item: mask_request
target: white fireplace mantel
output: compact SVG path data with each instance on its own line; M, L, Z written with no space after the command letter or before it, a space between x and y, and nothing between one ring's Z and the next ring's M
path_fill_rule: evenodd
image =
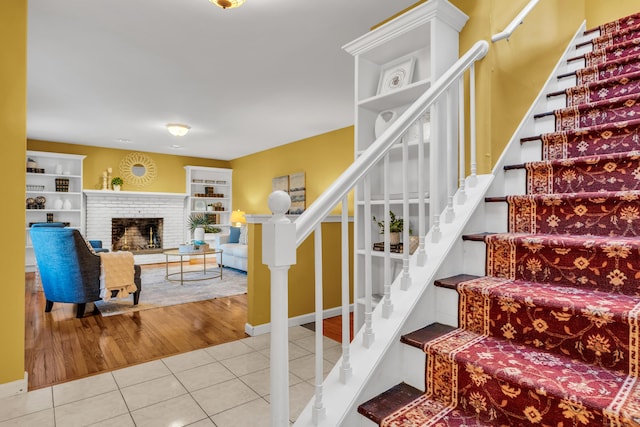
M99 190L83 190L83 193L88 197L151 197L172 198L172 197L185 199L188 195L187 193L178 193L156 192L128 191Z

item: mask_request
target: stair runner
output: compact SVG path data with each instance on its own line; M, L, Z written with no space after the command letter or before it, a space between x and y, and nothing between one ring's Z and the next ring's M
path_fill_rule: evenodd
M459 326L418 343L426 354L425 393L402 384L395 387L404 391L402 407L386 405L382 416L371 416L376 400L363 404L359 411L385 427L442 426L640 426L640 215L640 120L637 103L640 98L640 74L633 68L621 75L566 90L568 108L556 111L556 132L541 135L543 161L526 163L528 195L508 196L508 232L482 235L487 250L486 277L463 277L454 282L459 296ZM595 66L601 71L640 61L639 51L633 47L640 39L640 13L599 27L602 35L594 39L594 47L622 53ZM391 401L392 388L384 397Z

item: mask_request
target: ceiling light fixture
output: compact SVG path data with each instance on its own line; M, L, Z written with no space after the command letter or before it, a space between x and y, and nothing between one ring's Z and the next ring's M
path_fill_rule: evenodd
M208 0L212 3L224 9L236 8L244 4L246 0Z
M187 134L190 129L190 126L183 124L171 123L166 125L166 127L169 132L170 133L175 136L183 136Z

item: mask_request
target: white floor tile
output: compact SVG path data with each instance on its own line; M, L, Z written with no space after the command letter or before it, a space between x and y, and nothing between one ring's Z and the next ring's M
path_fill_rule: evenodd
M174 373L186 370L211 363L216 360L204 350L198 350L185 353L162 359L166 366Z
M295 326L289 328L289 339L290 341L294 341L305 337L312 336L313 336L315 332L309 329L302 326Z
M315 378L315 355L311 354L294 360L289 363L290 372L304 380L307 380ZM333 367L333 364L323 359L323 376L325 377L330 371Z
M0 399L0 421L3 421L41 411L48 409L53 407L52 390L50 386L45 388Z
M204 349L208 354L214 358L219 361L245 354L250 353L256 350L241 341L234 341L228 343L222 344Z
M270 334L268 333L266 334L258 335L242 339L241 341L256 350L261 350L270 347Z
M239 378L253 390L261 396L264 396L270 393L270 369L266 369L248 374ZM289 376L289 386L302 382L302 380L296 376L290 373Z
M131 414L134 420L136 427L183 427L207 418L206 414L202 410L189 394L143 408L132 412Z
M315 335L313 335L296 340L292 340L295 344L311 352L315 352ZM323 349L325 350L340 345L340 343L329 338L323 337Z
M202 420L201 420L192 424L189 424L188 427L215 427L215 425L213 421L210 420L212 419L207 418Z
M342 347L340 346L335 346L330 348L326 349L323 350L323 355L324 359L335 365L335 363L339 360L342 355Z
M234 378L234 374L219 362L217 362L176 373L175 375L187 390L191 392L197 390L216 384L227 381Z
M129 411L119 391L113 391L86 399L55 407L55 413L56 425L66 427L85 426L112 418L119 415L125 414Z
M233 379L233 380L211 386L197 391L191 394L194 398L205 411L209 415L213 415L227 410L261 397L239 379Z
M244 404L212 416L213 421L217 427L236 427L240 426L249 427L265 426L269 425L270 411L268 403L262 399L257 399Z
M114 371L112 373L119 387L121 388L169 375L172 373L163 362L159 360L149 362L129 367Z
M289 392L290 402L289 404L290 408L290 421L294 422L312 398L314 394L314 387L308 383L302 382L297 384L290 386Z
M91 427L136 427L130 414L128 413L122 415L99 422L95 424L91 424Z
M141 383L121 389L121 392L130 411L132 411L170 399L187 393L187 391L174 375L170 375L165 377L160 378Z
M53 407L42 411L37 412L0 422L0 427L31 427L35 426L40 427L55 427L55 417Z
M253 372L269 367L269 358L257 352L254 352L221 361L221 363L237 376L241 376Z
M295 359L311 354L310 350L305 349L294 343L290 342L288 348L288 359L291 360ZM270 348L269 348L258 351L262 354L269 358L270 356Z
M56 385L53 386L53 397L54 405L58 406L115 390L117 390L118 387L111 373L110 372Z

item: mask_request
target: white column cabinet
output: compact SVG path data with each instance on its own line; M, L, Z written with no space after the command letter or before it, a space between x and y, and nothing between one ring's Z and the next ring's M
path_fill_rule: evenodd
M62 222L69 226L80 230L84 235L84 209L82 195L83 155L76 155L34 151L27 151L25 204L26 212L25 228L26 238L25 265L26 271L35 271L35 258L30 238L29 229L33 223L44 222Z
M430 0L344 46L345 50L355 58L355 153L356 157L369 147L382 132L384 122L391 116L391 123L401 114L441 76L459 57L458 41L460 32L469 17L446 0ZM365 258L371 254L372 262L372 285L375 305L383 293L383 264L384 254L364 247L364 231L368 226L371 230L373 243L383 241L375 223L364 219L364 190L361 183L356 189L354 237L355 257L354 270L355 328L360 328L364 320L364 278ZM409 218L404 218L405 227L409 226L415 236L418 230L418 159L417 128L408 134L410 213ZM402 145L398 144L389 155L390 173L388 177L390 208L397 216L403 217L402 206ZM444 139L441 132L444 127L445 117L441 107L434 107L427 115L428 121L424 128L425 146L425 168L432 161L443 161L430 158L430 145ZM384 218L384 181L382 161L370 176L372 214L379 220ZM395 254L391 255L393 278L402 271L402 254ZM429 175L427 172L423 188L427 193L429 188ZM425 211L429 213L429 199L426 193Z

